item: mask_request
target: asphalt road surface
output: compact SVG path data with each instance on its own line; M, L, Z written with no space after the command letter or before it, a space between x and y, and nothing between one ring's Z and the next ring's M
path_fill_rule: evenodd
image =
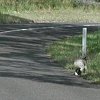
M0 25L0 100L100 100L100 86L96 86L79 77L74 76L73 73L69 73L67 72L55 62L46 54L45 50L48 46L48 45L54 41L58 40L65 36L81 34L81 31L83 26L79 25L56 24L55 24L26 24L22 25ZM93 31L98 29L98 27L96 27L92 26L92 27L88 26L88 31Z

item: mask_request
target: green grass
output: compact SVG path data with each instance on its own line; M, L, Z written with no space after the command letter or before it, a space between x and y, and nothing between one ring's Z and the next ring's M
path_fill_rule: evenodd
M21 23L21 20L19 20L23 18L27 20L32 20L36 23L38 22L40 23L45 22L43 23L54 22L60 23L58 22L64 23L62 22L67 23L95 23L100 22L100 17L99 17L100 15L99 10L95 9L97 10L88 10L88 12L83 10L82 8L79 9L75 8L77 9L70 8L66 8L68 9L51 10L45 10L47 9L41 10L25 11L20 11L18 12L10 10L8 11L1 11L0 16L0 22L7 23L5 22L10 23L17 22ZM16 18L13 18L15 17L13 16L18 17L17 21L16 22ZM6 16L7 13L10 16Z
M25 19L28 20L32 20L37 23L38 21L39 23L46 22L44 23L51 22L55 22L60 23L58 22L71 23L95 23L100 22L100 6L91 5L85 6L87 5L82 5L77 2L74 2L78 0L0 0L0 23L26 23ZM23 18L24 20L24 21L22 20Z
M54 9L65 8L70 6L70 7L74 6L72 5L75 4L75 1L71 0L0 0L0 7L1 7L6 10L8 9L12 9L17 11L22 10L26 10L41 9Z
M81 3L75 2L78 0L0 0L0 22L3 23L14 23L16 22L16 18L13 18L14 16L23 18L27 19L32 20L35 22L58 22L75 23L93 23L100 22L100 17L99 9L100 11L100 6L91 5L85 6L87 5L82 5ZM21 23L21 20L19 19L17 19L17 23ZM9 14L9 16L4 15L6 14Z
M63 8L74 7L72 8L83 6L87 6L85 5L81 2L77 2L82 0L0 0L0 7L2 7L2 8L7 10L8 9L12 9L17 11L21 10L25 10L40 9L49 9L47 8L52 9L56 9ZM88 5L88 7L90 7L97 8L97 4L96 6L94 2L92 5ZM95 0L95 1L100 2L99 0Z
M52 9L66 8L69 7L77 7L84 6L84 5L76 0L0 0L0 7L1 7L6 10L8 9L12 9L17 11L21 10L25 10L40 9L49 9L47 8ZM93 7L98 7L96 5L92 4ZM89 6L91 6L90 4Z
M73 65L73 63L75 60L76 59L80 58L82 53L81 48L82 48L81 41L82 37L81 35L77 35L77 36L66 37L62 39L59 41L54 42L51 46L50 44L50 46L47 51L48 51L48 54L51 55L51 58L58 62L61 66L66 68L67 71L69 71L73 72L75 69ZM90 80L94 82L98 82L99 84L100 80L100 31L99 31L97 32L96 32L88 34L87 39L87 54L88 58L87 67L88 67L87 74L83 75L83 78Z

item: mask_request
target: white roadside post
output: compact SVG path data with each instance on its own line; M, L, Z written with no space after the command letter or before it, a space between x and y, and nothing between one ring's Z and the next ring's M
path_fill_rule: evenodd
M82 41L82 58L86 57L87 53L87 28L83 28L83 32Z

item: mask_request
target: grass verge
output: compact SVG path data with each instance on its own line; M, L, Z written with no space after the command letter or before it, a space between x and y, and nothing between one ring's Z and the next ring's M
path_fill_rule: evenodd
M86 2L87 3L82 3L82 0L0 0L0 23L25 23L29 20L33 20L32 21L41 23L42 22L57 22L74 23L95 23L100 22L100 5L97 4L99 4L98 2L100 1L94 3L90 4ZM22 18L24 18L24 22L22 19ZM25 21L26 18L27 21ZM94 0L95 1L97 0Z
M95 9L97 10L91 10L91 9L87 11L83 10L84 9L79 9L67 8L67 9L51 10L45 10L47 9L41 10L25 11L20 11L18 12L10 10L6 11L1 11L0 16L0 23L13 23L13 22L17 23L21 23L22 22L23 24L23 21L19 20L23 18L23 19L30 20L34 21L35 23L39 22L40 23L49 23L47 22L52 23L53 21L53 23L55 22L60 23L58 22L65 23L95 23L100 22L100 17L99 17L100 15L99 10ZM18 19L15 19L17 18L18 16ZM15 16L16 18L14 18Z
M82 48L81 41L82 37L81 35L77 35L77 36L66 37L59 41L54 42L51 46L50 44L50 46L47 51L48 51L49 55L51 55L51 58L58 62L61 66L65 67L67 71L71 71L72 72L74 71L74 67L73 64L74 60L81 57L81 51L82 53L81 48ZM88 57L87 68L88 66L87 74L82 76L84 77L83 78L90 80L95 83L96 81L96 83L100 83L100 31L96 32L88 34L87 39L87 47L88 45L87 50Z

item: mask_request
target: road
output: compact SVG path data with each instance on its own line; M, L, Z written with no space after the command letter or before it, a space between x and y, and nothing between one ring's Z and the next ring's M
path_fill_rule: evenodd
M83 79L79 77L74 76L73 73L69 73L67 72L55 62L47 55L45 50L48 46L50 44L54 41L59 40L63 37L66 36L81 34L81 31L83 26L79 25L61 24L52 24L47 23L49 24L27 24L19 25L21 24L11 25L0 25L0 100L100 100L100 86L96 86ZM92 26L92 27L88 26L88 31L93 31L98 29L98 27L96 27Z

